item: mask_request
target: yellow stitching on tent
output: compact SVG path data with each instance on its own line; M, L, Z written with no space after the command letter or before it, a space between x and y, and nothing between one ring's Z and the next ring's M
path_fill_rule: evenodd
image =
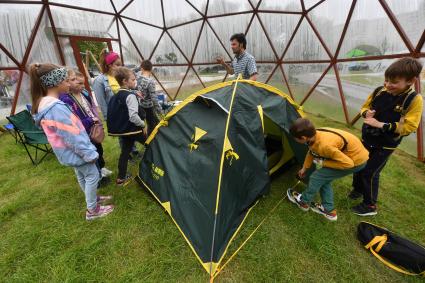
M149 144L153 139L156 135L160 127L165 126L165 127L168 126L168 121L164 119L160 121L149 136L145 143L145 144Z
M260 117L262 125L263 132L264 134L264 120L263 113L263 109L261 105L258 105L257 107Z

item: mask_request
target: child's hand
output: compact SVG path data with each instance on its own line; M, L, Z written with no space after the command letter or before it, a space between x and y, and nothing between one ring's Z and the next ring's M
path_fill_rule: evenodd
M141 91L137 91L136 94L137 96L143 99L144 98L142 92Z
M298 171L298 175L300 179L301 177L301 179L305 177L306 170L307 169L303 167L303 168Z
M370 126L377 128L381 128L385 125L384 124L383 122L380 122L374 118L365 118L364 121L364 123Z
M376 112L375 110L367 110L365 116L365 118L373 118Z

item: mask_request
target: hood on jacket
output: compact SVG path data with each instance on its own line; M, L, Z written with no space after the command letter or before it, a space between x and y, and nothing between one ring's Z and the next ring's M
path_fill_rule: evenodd
M44 96L40 101L38 109L38 113L35 114L34 117L35 122L37 126L40 126L40 122L46 114L47 113L48 113L53 106L58 103L60 104L67 105L55 97L48 96Z

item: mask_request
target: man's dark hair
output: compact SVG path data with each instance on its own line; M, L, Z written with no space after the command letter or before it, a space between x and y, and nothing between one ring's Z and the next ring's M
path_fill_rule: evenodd
M394 79L398 77L401 78L405 78L406 80L410 80L420 75L422 69L422 65L419 61L415 59L410 57L405 57L407 58L402 58L396 61L389 66L385 71L385 78L392 79Z
M235 40L241 44L242 44L243 48L246 49L246 45L247 43L246 39L245 34L241 33L236 33L238 34L233 34L230 39L230 41L231 41Z
M313 137L316 133L316 130L313 124L310 120L302 118L298 118L292 125L289 130L291 135L296 138L300 138L304 136L309 138Z
M152 64L150 60L143 60L141 63L140 67L144 70L147 71L151 71L152 69Z

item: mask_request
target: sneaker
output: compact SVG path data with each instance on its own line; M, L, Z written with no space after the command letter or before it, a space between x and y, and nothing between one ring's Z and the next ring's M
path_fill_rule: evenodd
M97 196L97 203L103 204L113 199L113 196L109 196L111 195L107 196Z
M301 198L302 194L290 188L287 191L287 195L289 200L293 203L297 205L300 209L304 211L308 211L309 209L309 205L301 200Z
M324 208L322 204L318 203L312 203L310 207L312 211L322 215L331 221L336 221L337 219L337 214L335 209L331 210L333 211L328 211Z
M125 186L129 184L133 179L131 175L127 175L124 179L121 179L117 178L116 181L116 185L121 186Z
M352 208L353 213L360 216L372 216L377 214L377 209L376 205L367 205L363 203L361 203L353 207Z
M348 195L348 199L349 198L353 200L355 200L360 198L364 195L363 194L353 189Z
M105 167L101 168L101 176L103 177L107 177L109 176L114 172L110 170Z
M107 215L113 211L114 210L114 206L112 205L100 206L102 205L97 205L95 209L91 211L87 210L86 213L86 220L88 220L88 221L103 217Z

